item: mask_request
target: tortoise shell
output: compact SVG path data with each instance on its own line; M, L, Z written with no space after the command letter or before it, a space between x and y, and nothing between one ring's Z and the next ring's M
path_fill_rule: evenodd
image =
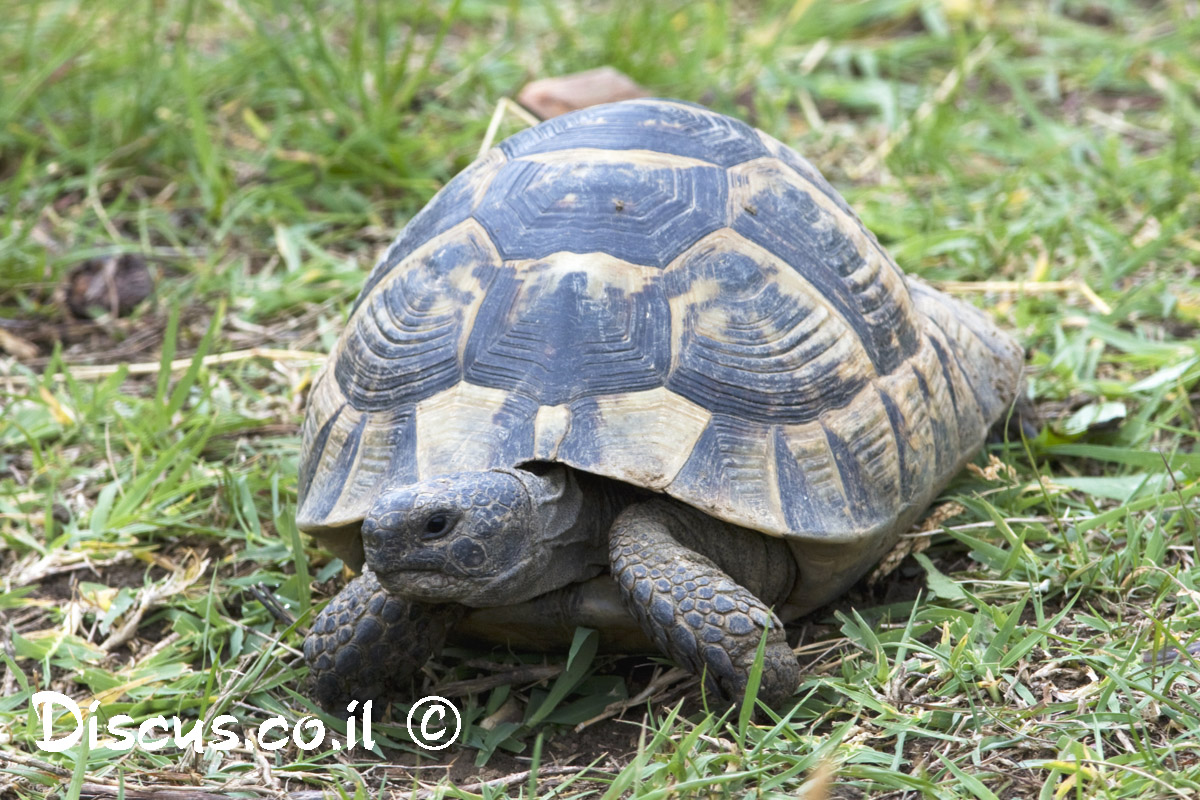
M447 473L550 461L664 493L721 519L791 541L803 574L794 603L807 609L832 596L868 568L974 453L1015 395L1022 359L1021 349L983 314L906 276L818 171L789 147L735 119L676 101L638 100L587 108L513 135L457 176L409 223L373 270L311 395L303 432L297 521L355 568L363 561L357 528L380 489Z

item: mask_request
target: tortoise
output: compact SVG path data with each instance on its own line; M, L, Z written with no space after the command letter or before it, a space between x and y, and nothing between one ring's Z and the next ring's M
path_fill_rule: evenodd
M841 594L882 556L981 446L1017 396L1024 352L983 313L906 275L810 162L765 133L703 107L671 100L635 100L592 107L549 120L506 139L454 178L409 222L370 274L338 341L312 389L302 432L297 523L359 574L322 610L304 644L313 694L327 708L402 691L450 632L519 645L560 642L577 624L593 627L616 649L651 645L704 678L708 691L732 701L743 694L761 640L765 639L759 697L772 706L787 702L801 677L782 625Z

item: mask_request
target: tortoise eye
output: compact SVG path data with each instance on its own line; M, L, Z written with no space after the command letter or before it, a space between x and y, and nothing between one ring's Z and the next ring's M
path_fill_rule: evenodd
M437 513L427 519L422 536L423 539L432 539L440 537L446 534L451 529L451 521L449 516L443 513Z

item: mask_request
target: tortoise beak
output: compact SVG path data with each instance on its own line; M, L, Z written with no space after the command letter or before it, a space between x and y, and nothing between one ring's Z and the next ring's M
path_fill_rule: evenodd
M447 567L445 555L433 549L422 548L414 552L405 552L397 533L382 530L372 525L364 525L362 533L366 561L379 576L405 572L421 572L442 571Z

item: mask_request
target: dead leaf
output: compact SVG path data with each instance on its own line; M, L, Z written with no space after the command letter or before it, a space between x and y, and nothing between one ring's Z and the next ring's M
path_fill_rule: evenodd
M989 454L989 465L982 468L973 463L968 463L967 468L971 473L990 482L994 482L1004 480L1015 479L1017 474L1015 468L999 459L993 454Z
M573 74L540 79L527 84L519 93L517 99L519 103L543 120L549 119L569 112L600 104L650 96L648 92L627 76L610 66L606 66Z
M921 534L939 530L947 520L964 512L966 508L959 503L950 501L939 505L908 535L900 539L897 543L880 561L867 578L868 585L873 586L896 569L908 555L921 552L929 547L930 538Z
M30 360L36 358L39 353L38 348L31 342L0 327L0 348L15 358L23 360Z

